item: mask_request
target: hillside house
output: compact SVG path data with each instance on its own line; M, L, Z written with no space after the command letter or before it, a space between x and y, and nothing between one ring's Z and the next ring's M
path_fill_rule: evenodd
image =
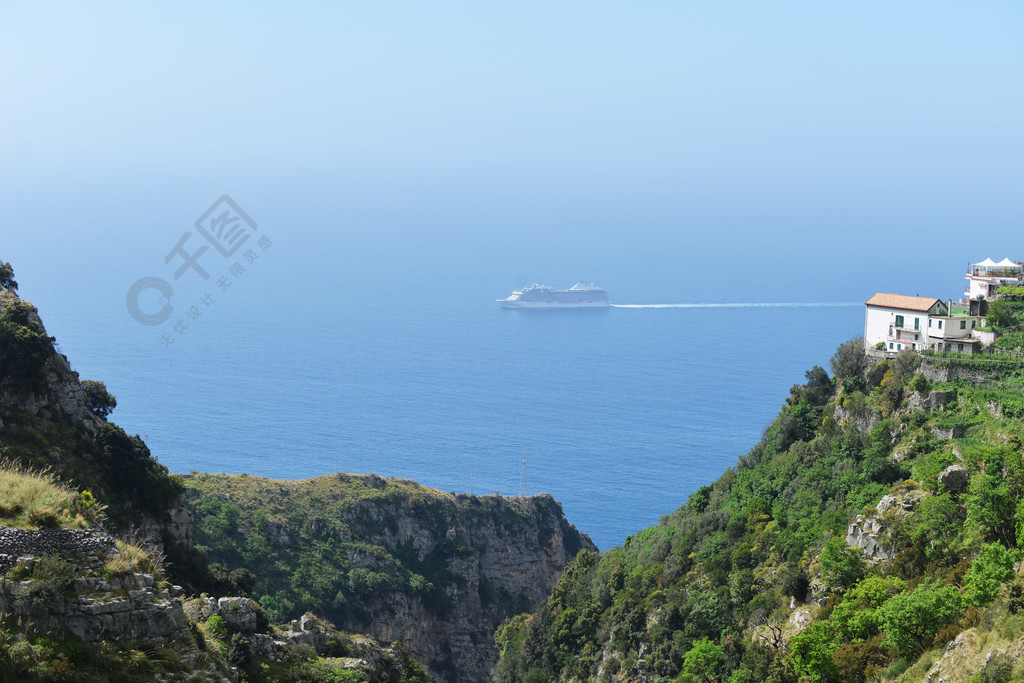
M997 263L986 257L984 261L968 265L966 276L968 284L964 291L965 297L972 300L983 300L990 301L994 299L999 288L1005 286L1020 286L1024 280L1024 265L1006 258Z
M971 354L980 350L981 343L974 332L984 324L984 318L979 315L971 315L969 310L935 298L885 293L877 293L866 302L864 345L870 355L883 356L895 355L904 350L931 350Z

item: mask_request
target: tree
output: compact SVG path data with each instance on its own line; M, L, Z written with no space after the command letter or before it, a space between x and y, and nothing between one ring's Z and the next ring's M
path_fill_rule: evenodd
M838 680L839 671L832 659L838 643L835 638L833 624L826 620L813 623L798 634L790 638L790 648L794 662L798 671L813 681L833 681Z
M802 396L815 406L823 406L829 401L833 388L833 384L826 371L820 366L815 366L804 374L807 381L802 392Z
M832 613L832 619L845 641L862 641L870 639L878 634L881 624L879 609L887 600L905 591L906 585L901 579L894 577L869 576L847 591L842 602L835 607Z
M1020 460L1019 454L1005 447L984 447L974 457L982 462L983 470L972 477L966 498L969 521L980 527L987 541L998 541L1009 548L1016 544L1017 502L1021 493L1017 467Z
M706 638L702 638L694 643L692 647L684 656L683 670L677 680L687 682L712 683L718 679L718 673L724 654L723 648Z
M991 543L983 546L980 553L976 556L970 568L965 575L965 599L972 605L980 607L986 606L992 602L998 594L1001 584L1013 578L1013 570L1014 558L1012 553L999 543Z
M851 377L862 377L868 365L868 359L865 351L862 336L845 342L838 347L830 362L831 367L837 381L841 382Z
M86 407L98 416L105 420L117 405L116 397L109 393L104 383L99 381L91 380L82 380L81 386L86 396Z
M860 576L863 570L863 562L861 556L861 549L850 547L843 538L833 537L826 542L819 558L819 563L823 580L830 587L848 587L854 584Z
M18 299L15 299L0 309L0 382L9 379L23 387L35 387L44 380L46 359L51 351L52 339L46 336L38 322L30 305Z
M883 645L893 648L904 654L920 654L929 649L936 635L942 628L959 620L963 614L963 600L959 591L952 587L931 583L923 583L912 593L902 593L885 602L880 609L881 619L886 635Z
M11 264L3 260L0 264L0 287L2 287L16 292L18 288L18 284L14 279L14 273Z
M987 311L986 316L987 323L992 326L1001 328L1013 326L1016 322L1015 312L1011 302L1005 299L998 299L990 304Z

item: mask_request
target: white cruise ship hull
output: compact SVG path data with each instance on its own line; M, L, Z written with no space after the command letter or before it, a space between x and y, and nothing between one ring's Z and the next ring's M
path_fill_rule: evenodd
M599 308L607 308L611 306L607 292L603 289L592 284L588 286L581 282L566 290L557 290L550 287L535 284L516 291L506 298L496 300L500 305L506 308L528 309Z
M554 302L532 301L524 301L508 299L500 299L496 301L504 308L521 309L552 309L575 308L608 308L612 305L606 301L590 302Z

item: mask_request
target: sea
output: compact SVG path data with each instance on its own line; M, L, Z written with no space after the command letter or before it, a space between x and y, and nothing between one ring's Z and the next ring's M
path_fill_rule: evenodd
M511 496L549 493L560 502L568 520L606 550L678 508L694 490L713 481L755 445L807 369L827 365L837 345L863 333L863 302L874 292L870 277L822 279L823 270L793 268L793 252L781 249L773 261L756 259L757 245L736 244L733 254L709 255L687 237L661 235L631 247L608 239L577 243L569 236L533 235L524 243L502 237L472 238L461 232L387 236L371 230L344 233L288 229L284 218L264 217L245 248L229 256L205 250L187 214L158 226L142 241L110 239L110 254L97 249L86 266L71 254L24 253L13 261L23 296L37 305L45 324L82 378L103 380L119 402L110 419L143 438L156 458L174 472L226 472L294 480L345 471L408 479L448 492ZM606 310L507 310L495 301L534 281L563 289L580 280L606 288L614 305ZM169 302L174 312L162 325L143 325L126 310L129 287L144 277L159 277L175 291L164 302L141 299L141 307L153 313ZM188 253L209 277L187 264Z

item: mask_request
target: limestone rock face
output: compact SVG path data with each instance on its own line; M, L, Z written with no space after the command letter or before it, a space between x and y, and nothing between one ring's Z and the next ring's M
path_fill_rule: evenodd
M962 465L954 464L948 467L939 475L938 480L939 484L943 486L952 493L960 493L966 490L969 480L969 475L966 469Z
M180 598L181 589L176 587L162 588L156 585L152 576L131 571L111 577L103 571L106 560L117 559L119 554L111 538L102 531L58 529L33 531L1 528L0 533L0 559L16 558L16 563L5 562L3 570L9 572L5 578L0 578L0 615L10 615L19 619L38 633L71 634L89 643L107 640L145 641L158 645L166 645L188 633ZM37 556L22 553L27 550L55 557L69 572L68 584L55 585L35 576L35 570L41 565Z
M891 559L896 555L883 544L881 537L883 527L877 518L859 515L854 522L849 525L845 541L851 546L861 548L866 558Z
M893 559L897 551L888 544L886 538L887 520L909 514L927 494L919 489L885 495L876 506L876 513L871 515L858 515L854 522L849 525L845 539L848 544L862 549L864 557L869 560L879 561Z
M932 434L939 439L948 440L962 437L964 433L964 427L957 425L946 428L934 427L932 429Z
M908 400L908 407L912 410L920 410L922 409L942 411L948 403L956 399L957 395L955 391L945 391L933 390L926 394L919 392L914 392Z
M423 560L444 540L475 550L448 560L448 570L458 579L445 586L444 594L450 606L443 615L423 604L422 599L399 592L384 593L364 605L370 617L365 626L378 642L401 642L416 659L425 663L437 680L460 681L486 681L499 657L492 636L502 620L519 612L535 609L550 593L568 562L583 548L596 549L591 541L566 523L558 505L550 495L509 499L496 497L488 502L500 509L473 514L474 498L465 495L463 520L452 519L443 535L411 508L384 506L374 502L361 502L357 514L378 524L381 531L375 541L388 549L411 545ZM359 559L364 564L379 561L369 555ZM348 630L358 630L355 625L345 625Z
M914 509L920 501L925 497L926 493L920 490L906 492L897 494L889 494L883 497L876 506L877 511L881 514L892 511L903 512L908 512Z
M222 597L217 602L217 611L229 626L244 634L251 634L257 631L257 607L252 599L241 597Z
M850 424L862 434L869 434L878 421L877 417L873 411L862 411L858 414L846 409L841 405L837 405L834 410L834 417L840 426L844 426Z
M164 519L155 519L149 516L142 517L140 522L132 528L131 536L142 539L149 544L163 551L165 550L165 540L190 548L193 544L193 533L194 525L192 516L187 509L179 505L174 505L168 509Z
M46 373L48 380L45 385L45 389L38 392L0 385L0 405L6 410L16 410L36 415L40 410L56 408L67 415L73 421L81 424L93 433L103 422L86 407L86 395L81 386L78 373L72 370L65 356L53 351L46 363ZM16 298L5 289L0 288L0 310ZM34 307L28 317L45 333L45 328ZM0 427L4 416L0 413Z

